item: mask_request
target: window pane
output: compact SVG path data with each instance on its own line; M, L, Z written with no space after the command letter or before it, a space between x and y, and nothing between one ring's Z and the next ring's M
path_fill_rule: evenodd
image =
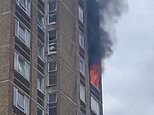
M30 72L30 66L19 54L15 52L15 53L14 57L15 55L14 60L14 66L15 70L16 70L24 77L28 80L29 80Z
M57 115L57 108L55 107L53 108L49 108L49 115Z
M84 103L85 101L85 97L86 95L85 92L86 94L85 89L81 84L80 87L80 98Z
M83 58L80 57L80 63L79 64L80 68L80 72L84 75L85 75L85 64Z
M57 70L57 65L56 61L50 61L48 64L48 66L49 72Z
M52 0L54 1L51 1L47 4L49 4L49 8L48 6L49 9L49 12L56 10L56 0Z
M29 80L30 72L30 66L25 60L25 77L28 81Z
M14 56L14 66L15 70L19 71L18 70L18 55L15 51Z
M26 34L25 41L27 46L29 47L30 45L30 32L26 30Z
M44 18L43 13L42 15L39 11L38 13L38 23L41 28L44 28Z
M83 10L81 6L79 5L78 11L79 13L79 19L83 24L83 19L84 15L83 17L84 13L83 15Z
M56 83L56 72L49 72L49 85L55 85Z
M18 67L18 72L22 74L23 75L25 75L25 73L24 69L25 63L23 59L19 56L18 59L19 64Z
M28 15L29 16L30 16L31 6L30 0L16 0L16 2Z
M37 81L37 88L42 91L44 91L44 78L43 78L40 76L38 76Z
M44 44L42 43L38 40L38 56L42 59L44 59Z
M91 107L92 111L96 113L98 115L100 115L100 111L99 104L91 95Z
M49 41L56 40L56 30L53 30L49 32Z
M56 98L56 93L52 93L54 94L49 94L49 103L53 103L57 101L56 99L57 97Z
M25 44L25 28L20 22L19 27L19 36L23 41Z
M48 52L48 54L52 54L52 55L56 53L57 50L56 41L49 41Z
M80 32L79 37L79 42L80 48L81 46L84 50L84 37Z
M43 110L39 108L37 108L37 115L43 115Z
M27 115L29 114L29 98L25 96L25 113L27 113Z
M17 103L19 108L23 110L24 110L24 95L22 95L19 91L18 94L18 103Z
M25 10L26 8L26 0L20 0L20 4Z
M49 13L49 23L57 22L56 21L56 14L54 13Z

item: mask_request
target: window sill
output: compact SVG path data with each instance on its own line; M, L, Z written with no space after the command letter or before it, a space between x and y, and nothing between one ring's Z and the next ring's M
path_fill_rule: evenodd
M24 74L20 72L14 68L15 71L19 74L26 80L29 82L30 82L30 80L24 77L26 76L22 75Z
M25 43L25 46L29 49L30 49L30 45L29 45L22 41L24 40L21 39L24 39L19 36L15 35L24 45Z

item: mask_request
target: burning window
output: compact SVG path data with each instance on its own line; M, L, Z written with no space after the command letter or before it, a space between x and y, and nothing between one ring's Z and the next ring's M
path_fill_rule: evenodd
M98 90L100 87L100 83L101 69L100 64L92 64L90 67L90 76L91 84L94 85Z

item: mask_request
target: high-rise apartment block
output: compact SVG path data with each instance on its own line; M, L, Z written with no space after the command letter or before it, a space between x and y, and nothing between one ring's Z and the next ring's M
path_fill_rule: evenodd
M99 30L99 16L94 14L99 14L98 3L94 0L0 0L0 115L102 115L102 92L100 63L100 59L95 64L89 54L91 50L88 45L90 45L88 41L89 38L96 39L97 36L93 36L93 29L100 31ZM93 11L98 11L94 13Z

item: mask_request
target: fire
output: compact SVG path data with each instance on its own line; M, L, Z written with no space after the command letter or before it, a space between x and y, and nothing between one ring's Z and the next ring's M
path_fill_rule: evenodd
M99 89L100 85L99 87L100 83L99 85L100 79L100 74L101 76L100 71L101 73L100 69L100 65L98 64L93 64L92 66L91 64L90 71L90 78L91 82L95 87Z

